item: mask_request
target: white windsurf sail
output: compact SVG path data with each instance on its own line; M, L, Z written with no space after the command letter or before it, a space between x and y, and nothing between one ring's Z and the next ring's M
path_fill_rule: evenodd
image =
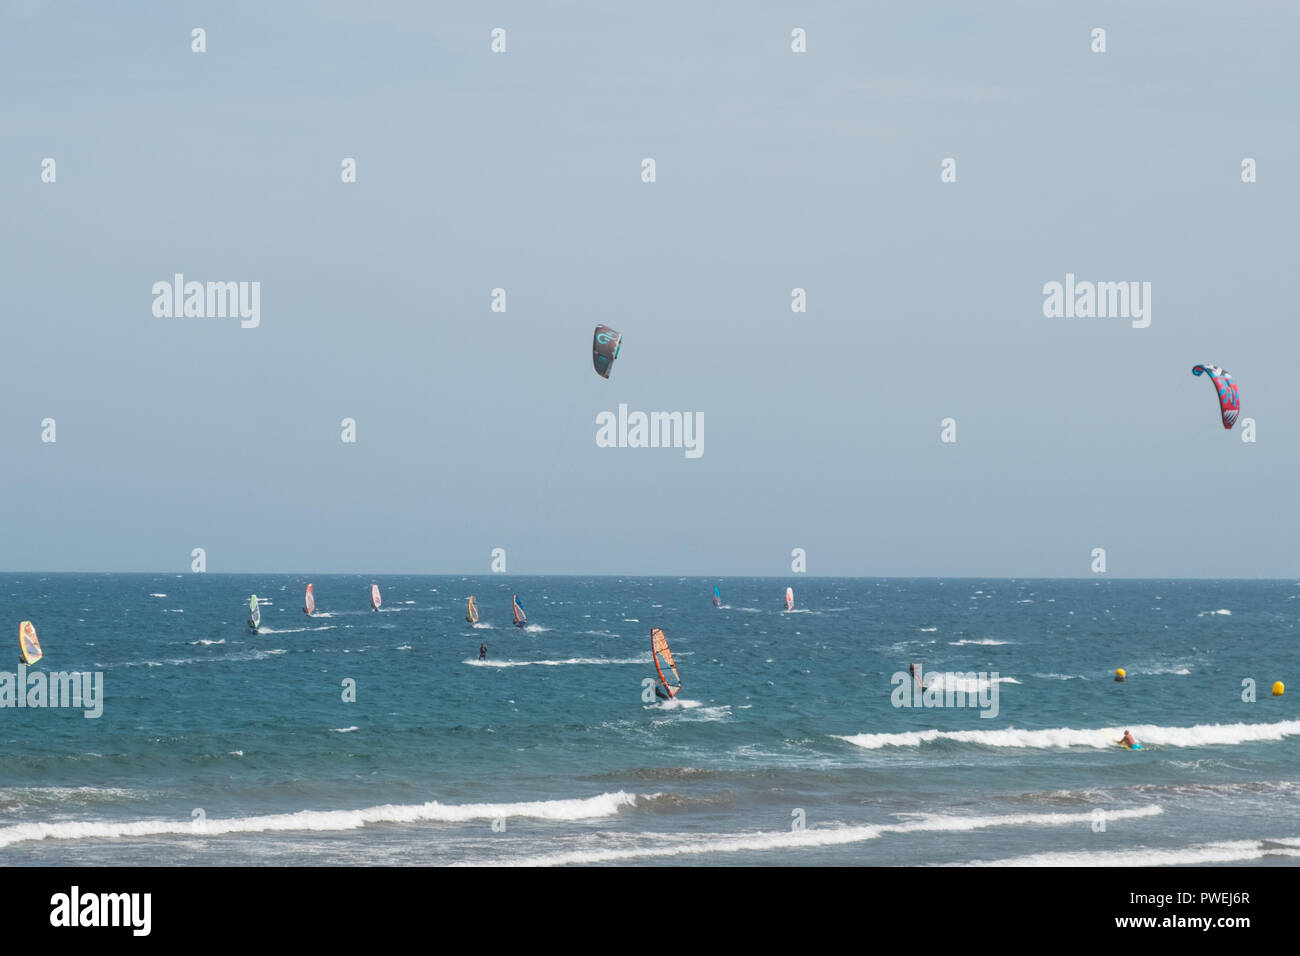
M43 656L34 626L31 621L22 621L19 628L20 650L23 662L29 665L37 663Z

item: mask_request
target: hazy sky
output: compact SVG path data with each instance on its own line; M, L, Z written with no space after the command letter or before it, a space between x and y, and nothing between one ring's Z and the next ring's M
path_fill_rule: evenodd
M1099 546L1112 576L1300 576L1297 212L1300 11L1286 3L542 3L7 4L0 18L0 319L4 570L188 570L192 548L206 548L208 571L486 572L495 546L517 573L789 574L792 548L806 549L808 574L1086 576ZM237 318L156 318L152 286L178 273L193 281L260 282L260 326L244 329ZM1151 323L1043 316L1043 285L1079 280L1151 282ZM703 414L704 450L597 447L595 417L618 407ZM1200 362L1231 370L1259 440L1223 430L1211 384L1190 372ZM624 334L622 353L608 382L591 368L592 328L603 321ZM956 444L939 441L945 417L957 420ZM357 160L357 183L340 182L345 157ZM944 158L957 160L957 182L939 181ZM494 27L506 29L507 53L490 51ZM1256 159L1258 183L1242 183L1244 157ZM807 30L807 53L790 51L794 28ZM793 288L807 290L807 313L791 311ZM194 27L206 30L206 53L190 52ZM341 441L343 418L356 419L356 443ZM1106 29L1106 53L1092 53L1094 27ZM44 158L56 160L56 183L41 182ZM44 418L56 419L56 442L41 442ZM507 312L490 310L496 287L506 289ZM655 159L657 182L642 182L644 158Z

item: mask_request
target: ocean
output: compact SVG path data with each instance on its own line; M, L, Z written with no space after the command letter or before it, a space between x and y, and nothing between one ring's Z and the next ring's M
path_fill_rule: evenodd
M46 656L28 672L102 673L99 717L80 707L0 707L0 865L93 865L1005 865L1294 864L1300 856L1300 688L1297 646L1300 584L1289 581L1212 581L591 577L19 573L0 575L13 644L1 671L18 672L17 622L33 621ZM676 700L655 701L649 629L664 628L683 683ZM251 593L263 598L261 633L246 627ZM518 594L530 621L522 632L511 624L511 594ZM906 673L912 662L932 689L930 706ZM300 610L309 580L318 604L313 619ZM1144 747L1130 752L1114 742L1128 729ZM477 627L464 622L468 594L481 609ZM370 611L370 583L381 586L383 609ZM781 608L786 586L794 587L795 611Z

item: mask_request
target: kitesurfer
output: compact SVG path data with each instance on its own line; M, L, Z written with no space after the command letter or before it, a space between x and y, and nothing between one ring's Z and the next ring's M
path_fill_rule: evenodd
M479 660L485 660L487 655L487 650L486 643L481 643L479 653Z

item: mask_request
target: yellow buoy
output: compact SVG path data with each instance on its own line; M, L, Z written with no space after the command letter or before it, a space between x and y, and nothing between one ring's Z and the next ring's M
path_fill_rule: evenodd
M1125 681L1126 677L1126 671L1122 668L1118 668L1115 673L1115 678L1114 678L1116 682L1121 682Z
M1272 695L1276 697L1282 696L1285 688L1283 682L1277 680L1272 687Z

